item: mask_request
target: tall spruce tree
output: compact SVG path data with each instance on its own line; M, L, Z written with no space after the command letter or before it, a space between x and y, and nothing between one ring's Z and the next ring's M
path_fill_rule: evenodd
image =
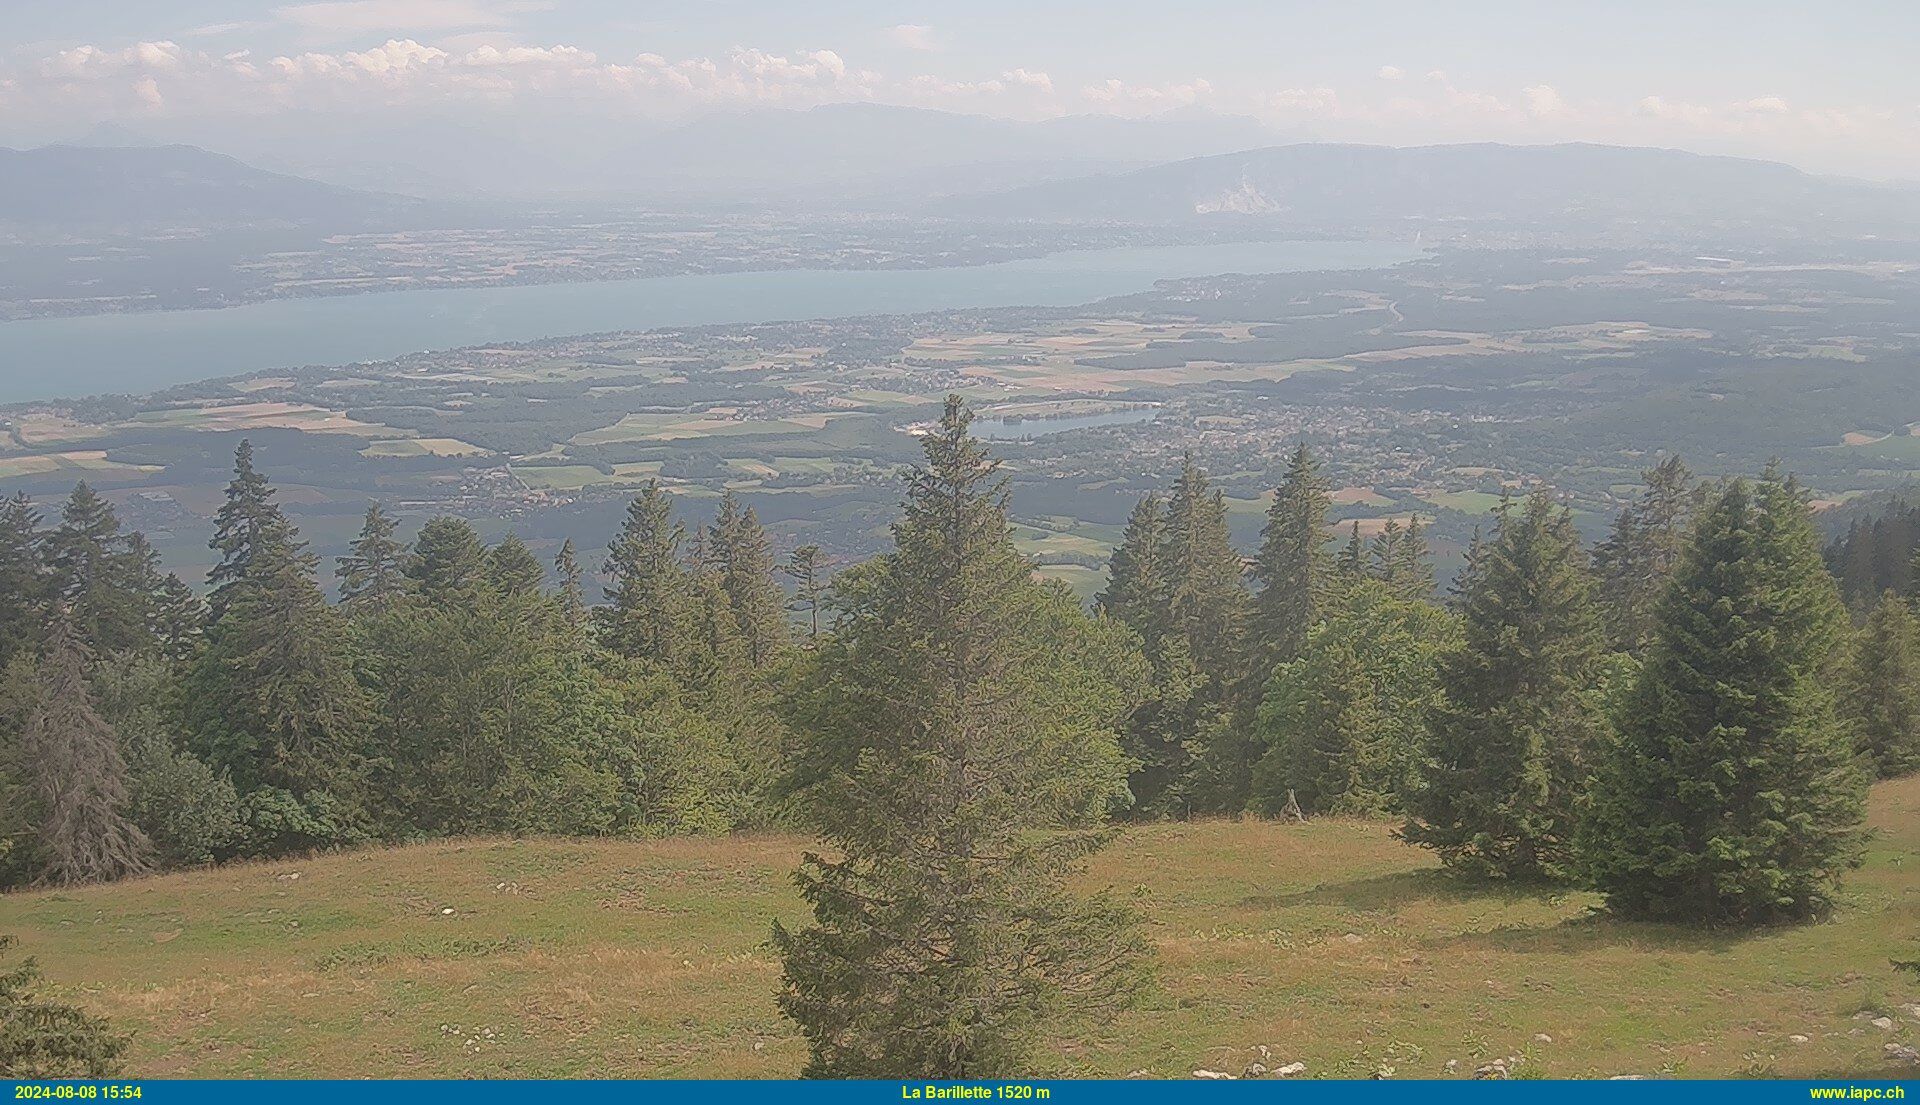
M232 546L244 562L215 569L225 591L225 612L208 626L206 644L189 670L183 711L195 753L214 767L229 770L235 783L255 805L255 846L265 849L320 846L351 838L358 833L370 718L366 695L356 680L344 617L327 603L315 579L317 561L279 510L270 504L245 543Z
M1562 877L1570 872L1576 791L1583 779L1585 761L1602 728L1594 695L1603 643L1586 558L1570 512L1539 490L1518 507L1502 506L1492 538L1483 544L1462 602L1463 637L1438 663L1442 697L1429 716L1416 785L1408 797L1407 841L1434 849L1449 867L1477 874L1517 878Z
M1888 590L1870 612L1853 642L1842 704L1843 713L1853 725L1859 751L1881 777L1896 777L1920 771L1920 625L1906 599Z
M178 575L169 573L162 579L151 603L151 633L166 658L177 663L189 660L196 654L203 636L206 613L206 605Z
M763 667L776 657L789 638L784 596L774 577L774 559L770 539L751 506L742 508L733 492L729 490L723 496L707 547L708 562L716 569L749 661L754 667Z
M821 547L808 544L795 548L782 571L795 580L795 600L808 617L808 642L817 642L820 630L820 608L826 585Z
M417 594L428 604L454 604L470 606L479 601L489 582L487 552L474 527L466 519L443 515L427 520L416 537L404 569Z
M31 500L23 491L0 502L0 670L22 651L32 647L45 633L52 585L47 569L41 519Z
M115 731L96 711L86 675L91 658L85 639L66 616L57 616L50 630L45 654L38 664L39 688L22 740L36 800L39 844L45 863L44 879L62 885L107 881L146 871L152 846L129 816L128 772Z
M1704 510L1658 607L1652 644L1620 722L1619 737L1601 764L1582 845L1593 880L1613 911L1625 916L1711 923L1749 923L1820 916L1830 906L1838 876L1858 856L1865 785L1845 727L1836 720L1831 677L1846 625L1837 590L1822 564L1817 534L1798 488L1771 473L1756 486L1737 480L1725 486Z
M225 500L215 515L215 532L209 546L221 557L209 574L209 624L217 623L224 616L235 586L248 574L257 547L270 530L285 523L284 515L273 501L275 493L266 477L255 467L253 444L244 438L236 448L234 474L225 491Z
M1225 500L1189 455L1169 499L1163 533L1162 569L1165 573L1167 614L1171 631L1184 637L1195 663L1217 686L1233 685L1244 661L1245 631L1250 606L1241 556L1231 544Z
M1366 581L1351 588L1327 619L1315 625L1299 657L1273 671L1259 713L1255 732L1265 750L1255 769L1250 808L1277 815L1295 801L1305 812L1378 816L1401 810L1402 798L1416 780L1424 718L1438 696L1437 657L1457 635L1453 617L1427 601L1406 598L1384 581Z
M1096 599L1096 608L1134 629L1151 646L1157 644L1168 628L1167 589L1171 580L1163 559L1166 553L1166 522L1163 499L1156 493L1149 493L1134 506L1120 542L1110 560L1107 585Z
M558 600L567 623L577 629L586 624L587 614L584 575L574 544L570 538L564 540L555 560L554 569L560 580Z
M411 591L414 582L405 574L409 551L397 537L398 521L377 503L369 504L361 530L346 555L338 558L335 572L342 608L356 616L385 609Z
M149 628L153 593L152 567L148 558L151 551L143 538L136 541L123 531L111 505L83 481L77 484L63 507L60 520L46 539L55 597L91 652L109 654L144 649L154 644Z
M1671 456L1643 474L1644 488L1639 498L1621 511L1608 538L1595 549L1593 560L1610 648L1639 653L1653 632L1656 605L1678 561L1688 527L1699 506L1700 495L1689 470L1678 456Z
M630 503L623 527L610 545L606 568L613 580L603 612L606 642L615 650L630 657L671 664L683 658L690 644L693 579L678 555L685 529L672 518L672 496L655 481L650 481Z
M1310 628L1324 616L1334 561L1327 546L1327 515L1331 505L1329 488L1307 446L1298 445L1269 511L1253 571L1263 586L1254 599L1250 648L1253 657L1250 678L1263 685L1275 666L1297 659L1304 647Z
M844 618L820 649L825 672L793 763L808 816L833 846L834 856L808 855L797 877L815 922L798 930L776 925L774 939L785 964L780 1007L798 1022L809 1043L808 1076L960 1079L1020 1074L1039 1037L1108 1016L1138 992L1145 946L1138 917L1113 897L1082 897L1065 880L1108 835L1101 822L1123 785L1124 766L1113 733L1141 662L1110 623L1086 617L1066 592L1036 583L1010 538L1004 478L968 428L969 416L958 397L949 397L938 427L922 440L926 461L912 472L893 552L841 574L835 585Z
M545 568L524 541L516 535L510 534L486 551L486 580L496 593L508 597L540 594L545 584Z

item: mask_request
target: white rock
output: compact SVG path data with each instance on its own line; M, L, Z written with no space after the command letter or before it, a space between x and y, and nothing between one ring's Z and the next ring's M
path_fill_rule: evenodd
M455 910L451 907L443 907L440 911L441 915L451 915L455 913Z
M1209 1080L1233 1080L1234 1076L1225 1072L1202 1069L1197 1069L1192 1072L1194 1078Z
M1896 1043L1889 1043L1884 1046L1885 1054L1889 1061L1901 1062L1913 1065L1920 1066L1920 1051L1912 1047Z
M1364 937L1356 933L1348 932L1341 938L1347 943L1351 945L1356 945L1364 942Z
M1531 1038L1537 1043L1550 1044L1554 1042L1554 1038L1550 1035L1546 1033L1537 1033Z
M1289 1077L1306 1072L1306 1063L1299 1061L1295 1061L1275 1069L1272 1073L1277 1077Z
M1869 1023L1874 1027L1886 1031L1891 1031L1895 1026L1895 1022L1889 1017L1882 1017L1873 1018Z
M1459 1061L1456 1059L1448 1059L1444 1066L1444 1070L1448 1073L1456 1072L1459 1066Z
M1248 1065L1243 1072L1243 1077L1250 1079L1254 1079L1262 1077L1269 1073L1268 1069L1263 1063L1255 1062Z
M1795 1034L1788 1037L1789 1041L1797 1045L1804 1045L1810 1043L1810 1038L1802 1034Z

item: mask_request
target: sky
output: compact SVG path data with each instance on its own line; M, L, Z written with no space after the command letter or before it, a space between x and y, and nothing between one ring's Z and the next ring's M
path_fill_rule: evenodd
M1814 172L1920 180L1920 4L1910 1L1628 0L1577 4L1546 0L1183 0L1179 1L935 0L678 0L5 0L0 22L0 141L17 144L78 138L103 122L151 135L269 126L288 117L540 118L681 120L714 110L870 101L1025 119L1094 112L1141 116L1188 110L1254 116L1283 137L1407 144L1477 140L1536 142L1578 140L1665 146L1782 160Z

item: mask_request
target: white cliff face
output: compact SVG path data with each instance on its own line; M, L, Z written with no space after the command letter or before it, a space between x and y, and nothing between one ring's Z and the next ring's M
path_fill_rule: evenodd
M1211 198L1197 201L1194 206L1194 213L1201 215L1218 213L1239 214L1264 214L1276 212L1282 209L1281 205L1263 194L1250 178L1243 176L1238 186Z

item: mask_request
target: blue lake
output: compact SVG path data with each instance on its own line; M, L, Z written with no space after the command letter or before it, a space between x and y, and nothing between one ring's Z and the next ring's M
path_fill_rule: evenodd
M1308 241L1082 251L974 267L885 271L799 270L665 277L603 282L374 293L340 297L283 300L219 310L171 311L0 323L0 403L61 396L148 391L208 378L272 369L381 360L416 351L619 330L808 319L968 308L1070 305L1149 289L1159 280L1205 275L1386 267L1422 256L1417 247L1405 243Z

